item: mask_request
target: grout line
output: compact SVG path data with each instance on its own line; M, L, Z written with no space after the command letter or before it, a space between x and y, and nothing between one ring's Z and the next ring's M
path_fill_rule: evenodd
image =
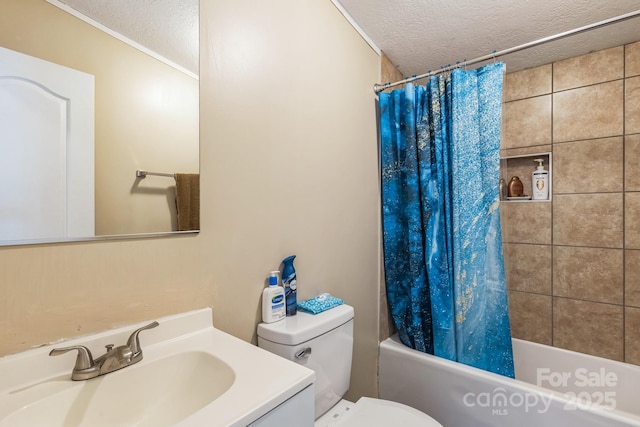
M626 56L627 46L623 47L623 78L622 121L623 134L622 139L623 143L622 162L622 187L623 191L622 196L622 231L623 239L622 243L623 247L622 258L622 302L623 306L622 327L622 360L626 362L626 332L626 272L626 213L626 129L626 87L627 83L626 72Z
M587 88L609 83L620 81L625 81L624 72L623 70L623 77L619 78L611 79L584 85L572 87L560 90L554 93L561 93L577 89ZM623 65L624 63L624 58L623 60Z
M575 192L567 193L563 192L554 194L554 196L563 196L584 195L602 195L617 194L621 194L625 191L621 190L617 190L619 191L609 191L587 192Z
M611 306L625 308L622 304L610 302L600 301L589 299L579 298L567 296L557 295L551 295L543 293L530 291L526 291L514 289L508 289L508 291L514 293L529 294L548 297L567 300L587 302L589 303L600 304Z
M553 231L554 229L553 201L555 194L549 194L550 204L550 221L551 255L550 253L551 291L551 345L555 346L555 330L554 295L555 291L554 286L554 235ZM550 115L551 113L550 122L551 120L550 126L551 156L553 156L553 150L555 141L554 138L554 103L555 93L554 80L555 64L551 63L551 95ZM556 186L550 181L550 189L553 190ZM553 175L550 170L550 176L553 180Z
M622 138L624 137L624 133L620 133L622 134L613 135L609 135L597 137L588 138L571 140L554 142L554 144L565 144L578 143L592 141L597 141L607 139Z
M593 249L615 250L624 250L623 246L617 247L595 246L587 246L571 244L556 244L551 246L562 248Z
M558 244L544 243L522 242L513 242L503 241L503 244L516 245L544 246L556 247L563 248L590 249L595 249L612 250L621 251L626 249L622 246L618 247L594 246L587 246L572 244ZM634 250L632 247L625 250Z

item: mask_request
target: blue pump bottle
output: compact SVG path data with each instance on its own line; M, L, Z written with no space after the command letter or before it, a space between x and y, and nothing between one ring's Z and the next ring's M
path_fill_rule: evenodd
M294 316L297 312L297 287L296 274L293 262L296 256L292 255L283 260L282 281L285 290L286 312L286 316Z

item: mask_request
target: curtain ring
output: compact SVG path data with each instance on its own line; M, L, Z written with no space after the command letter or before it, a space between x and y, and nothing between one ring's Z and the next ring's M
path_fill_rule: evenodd
M496 61L496 58L495 53L496 55L496 50L493 50L492 55L493 53L493 62L495 65Z

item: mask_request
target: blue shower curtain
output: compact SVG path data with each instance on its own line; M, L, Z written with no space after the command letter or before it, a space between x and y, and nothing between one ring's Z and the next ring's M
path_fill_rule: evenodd
M504 64L496 63L474 70L456 69L449 73L431 77L425 86L406 85L404 89L379 94L384 258L387 296L392 317L401 341L412 348L506 376L514 377L499 212L499 154Z

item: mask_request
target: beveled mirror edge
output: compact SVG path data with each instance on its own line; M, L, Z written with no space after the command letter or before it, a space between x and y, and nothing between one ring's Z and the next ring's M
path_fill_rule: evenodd
M188 230L186 231L174 231L150 233L139 233L115 235L93 236L85 237L63 238L40 239L9 241L0 241L0 247L22 246L29 245L50 245L55 244L78 243L97 241L122 240L143 240L155 238L174 237L192 235L198 235L201 230Z

